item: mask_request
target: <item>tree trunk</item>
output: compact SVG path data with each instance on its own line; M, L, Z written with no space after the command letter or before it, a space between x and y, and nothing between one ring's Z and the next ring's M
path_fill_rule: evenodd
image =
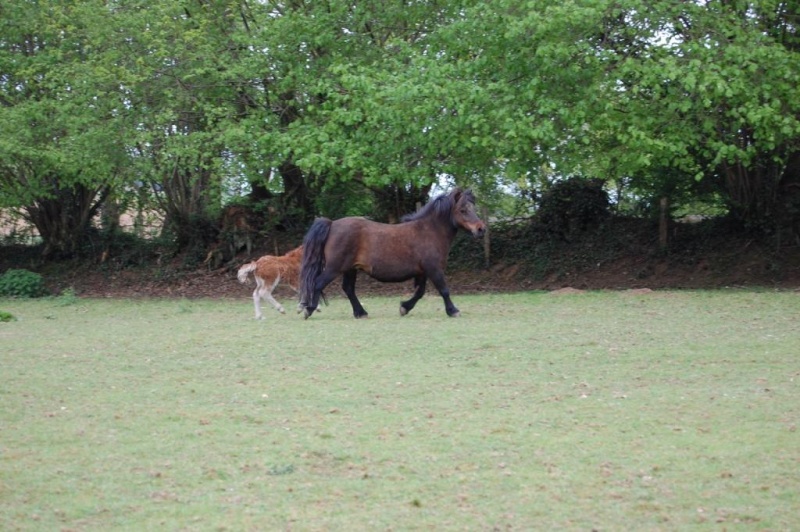
M394 184L378 189L373 189L373 193L376 207L375 218L379 221L394 223L398 222L403 215L413 213L416 209L417 204L423 205L427 202L432 185L427 185L420 187L413 185L401 186Z
M779 185L784 169L771 161L755 161L752 165L747 167L741 164L734 164L722 163L721 172L725 179L725 185L728 196L732 214L747 227L770 233L775 230Z
M248 195L248 198L251 203L258 203L272 199L274 197L271 191L265 186L259 183L251 183L251 191Z
M484 253L484 258L485 268L489 269L491 265L491 241L490 234L489 213L488 208L484 205L482 208L482 214L483 220L485 224L485 231L483 239Z
M101 209L101 226L104 233L108 235L116 234L120 229L120 219L124 208L117 199L116 194L108 194L103 203Z
M57 179L54 181L56 188L54 196L49 198L40 198L32 205L25 207L26 216L36 227L44 243L43 258L47 259L72 257L79 252L83 243L90 235L90 221L95 216L108 193L108 187L90 188L80 184L64 189L58 188Z
M165 215L165 229L173 231L178 251L189 249L202 253L216 238L218 230L215 221L208 213L208 196L212 178L211 170L199 166L191 167L176 164L171 170L170 174L164 178L162 190L156 193Z
M313 218L315 213L313 197L307 184L306 177L301 169L290 159L286 161L278 168L284 183L284 205L287 211L287 216L302 224L304 224Z
M250 182L251 187L251 191L248 196L249 201L253 204L255 204L272 199L275 195L259 180ZM265 181L269 179L271 170L267 170L265 177Z
M669 211L669 201L667 197L662 197L660 200L659 232L659 247L661 251L666 251L668 244L668 233Z

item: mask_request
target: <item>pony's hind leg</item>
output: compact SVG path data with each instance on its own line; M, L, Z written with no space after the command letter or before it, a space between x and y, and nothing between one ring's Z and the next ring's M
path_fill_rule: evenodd
M356 319L364 318L368 316L368 314L359 301L355 293L355 287L357 275L357 269L352 269L344 272L342 287L350 302L353 309L353 314Z
M408 300L400 303L400 315L404 316L413 309L416 304L423 296L426 290L427 278L424 274L414 277L415 294Z

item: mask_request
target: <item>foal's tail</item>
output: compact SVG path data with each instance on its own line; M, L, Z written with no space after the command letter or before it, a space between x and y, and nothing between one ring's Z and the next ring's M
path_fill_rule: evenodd
M251 262L242 266L238 271L237 277L240 283L245 284L248 280L248 275L252 272L256 270L257 266L257 262Z
M312 302L317 278L320 276L325 266L324 247L328 237L332 222L330 219L320 217L316 219L305 236L303 243L303 256L299 279L300 287L299 293L301 305L306 306Z

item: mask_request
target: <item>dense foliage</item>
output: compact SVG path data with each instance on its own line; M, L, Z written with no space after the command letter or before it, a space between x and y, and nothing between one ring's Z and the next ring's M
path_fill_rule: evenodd
M719 204L744 226L768 232L784 229L800 234L800 43L797 2L757 1L662 2L591 0L576 2L497 0L362 2L285 0L19 1L0 6L0 207L18 209L39 229L48 257L79 252L92 218L103 212L103 230L114 231L120 211L159 212L167 235L181 248L202 248L217 237L220 209L242 195L274 224L304 224L315 215L369 214L390 221L427 199L432 186L442 182L473 186L495 212L505 206L504 196L538 197L568 175L603 180L616 202L650 206L666 196L674 207Z
M603 223L610 216L608 194L602 189L602 180L586 180L573 177L557 183L542 196L537 214L537 221L540 227L552 236L569 241L572 236L580 234Z
M40 297L47 294L47 290L42 276L37 273L22 269L9 269L0 276L0 297L14 297L31 298Z

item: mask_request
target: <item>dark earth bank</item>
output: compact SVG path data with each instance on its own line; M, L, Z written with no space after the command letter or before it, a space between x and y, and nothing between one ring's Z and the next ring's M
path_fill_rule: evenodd
M453 294L575 289L580 290L761 288L791 290L800 290L800 243L774 237L758 237L731 228L719 221L708 220L695 224L671 224L666 249L660 246L658 225L646 220L616 219L592 230L568 237L533 231L528 224L508 224L491 228L488 265L483 242L460 234L451 250L448 279ZM84 258L57 262L42 262L36 248L17 246L0 247L0 274L10 268L23 268L40 273L54 295L70 288L78 297L119 298L162 297L185 298L250 298L254 284L241 285L235 277L239 266L264 254L284 253L302 242L302 235L279 234L256 242L249 258L244 250L216 269L198 254L191 258L185 253L170 255L152 245L143 250L124 247L97 249ZM361 274L357 286L360 294L403 294L412 292L412 283L380 284ZM293 291L282 285L274 294L279 298L291 297ZM341 291L332 286L327 291L332 297Z

